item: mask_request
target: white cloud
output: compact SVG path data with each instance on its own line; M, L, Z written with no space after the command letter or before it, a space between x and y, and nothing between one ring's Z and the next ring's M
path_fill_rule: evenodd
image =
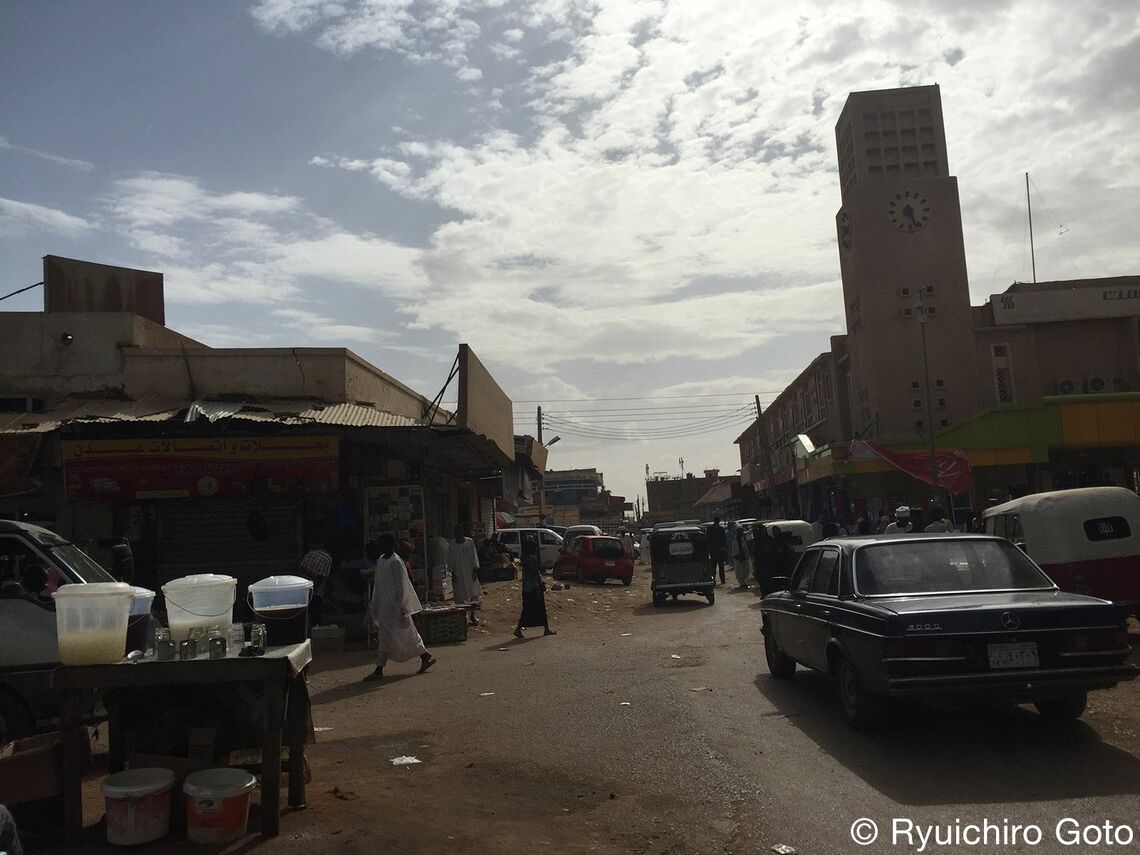
M456 72L457 79L466 82L474 82L483 79L483 73L480 69L471 67L463 67Z
M349 233L336 224L311 213L293 196L242 191L218 193L206 189L190 177L147 173L119 180L105 200L109 220L127 242L148 259L147 263L165 269L168 296L175 301L202 303L228 302L287 303L300 299L302 280L318 279L369 287L411 298L424 286L419 251L373 235Z
M521 29L513 28L502 32L502 38L506 41L512 43L517 43L523 39L524 33Z
M80 171L89 172L94 169L94 165L86 160L65 157L30 147L11 143L6 137L0 136L0 150L6 150L24 154L52 163Z
M72 238L78 237L93 229L93 225L89 221L57 209L0 197L0 236L11 237L19 237L31 231L44 231Z

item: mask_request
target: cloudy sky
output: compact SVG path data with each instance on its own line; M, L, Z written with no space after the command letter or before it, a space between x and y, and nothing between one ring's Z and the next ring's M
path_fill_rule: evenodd
M1022 173L1032 173L1040 279L1140 273L1140 12L1135 0L935 0L772 3L758 0L290 0L163 2L5 0L0 18L0 294L40 280L42 255L56 254L165 272L168 324L211 345L347 346L430 397L445 380L458 342L469 342L516 402L517 430L532 428L538 402L560 422L552 467L597 466L617 493L643 494L643 472L739 468L734 440L753 394L766 403L843 329L834 218L839 202L833 128L848 91L940 83L951 171L960 178L972 296L976 303L1029 274ZM42 297L36 291L3 302L5 310L38 310Z

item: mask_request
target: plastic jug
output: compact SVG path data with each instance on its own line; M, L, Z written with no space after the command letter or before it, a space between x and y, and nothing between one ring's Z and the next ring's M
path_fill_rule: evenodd
M91 583L87 584L70 584L61 587L52 595L56 605L57 635L61 664L68 665L111 664L120 660L124 654L128 621L132 596L131 586L124 583Z
M215 574L196 574L173 580L162 586L172 640L179 641L187 639L192 629L198 626L207 631L215 625L227 628L232 624L233 608L236 595L236 578Z

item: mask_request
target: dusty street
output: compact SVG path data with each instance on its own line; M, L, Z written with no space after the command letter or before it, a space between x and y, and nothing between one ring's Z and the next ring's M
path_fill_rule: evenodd
M1006 851L1076 851L1051 841L1057 820L1136 822L1140 779L1140 689L1135 683L1093 695L1082 723L1051 729L1030 710L949 713L917 708L890 732L867 737L847 729L827 681L801 670L790 683L775 683L764 669L758 606L754 593L720 588L715 607L693 596L659 609L651 608L645 568L630 588L579 586L547 593L555 637L511 638L519 597L515 583L490 584L481 626L464 645L434 648L439 663L425 676L413 676L414 663L389 668L392 678L380 684L359 682L371 667L368 653L348 653L316 662L310 683L318 742L309 751L313 773L308 809L283 817L281 838L263 843L253 836L242 846L261 852L639 852L666 853L763 852L785 843L804 853L856 852L848 832L855 819L868 816L885 829L896 816L919 823L990 822L1038 823L1047 833L1040 846ZM916 851L881 839L873 851ZM413 754L420 765L393 767L391 759ZM171 843L170 850L201 850L186 843ZM97 816L97 802L88 801L88 820Z

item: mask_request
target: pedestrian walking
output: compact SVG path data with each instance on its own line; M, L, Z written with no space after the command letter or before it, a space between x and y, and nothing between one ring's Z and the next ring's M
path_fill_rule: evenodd
M369 543L367 551L370 558L375 556L375 569L373 591L370 607L371 617L377 629L377 662L375 670L364 680L379 680L384 678L383 669L389 661L404 662L419 656L421 664L417 673L423 673L438 661L428 653L412 619L412 615L421 612L423 608L409 578L404 562L396 552L396 543L393 535L382 535L378 546Z
M544 630L544 636L556 635L555 630L550 630L544 595L546 587L542 577L538 543L533 535L526 535L521 545L522 557L522 606L519 620L514 633L515 637L523 638L523 628L542 626Z
M719 572L719 584L725 584L725 560L727 541L725 530L720 526L720 517L714 515L712 523L708 528L706 533L710 567L715 580Z
M452 575L452 581L455 603L465 603L473 606L470 610L470 622L472 626L478 625L475 610L482 596L482 591L476 572L480 565L478 554L473 540L467 536L463 525L456 525L454 529L454 539L448 541L446 556L446 561Z
M729 521L727 535L730 555L733 568L738 584L738 590L748 589L747 581L750 571L748 549L744 536L746 528L737 525L736 521Z
M777 526L773 526L771 533L775 548L775 565L776 571L773 575L790 578L797 562L797 556L792 545L792 536L790 532L785 532Z
M889 517L885 514L880 517L876 530L876 534L884 534L891 521Z

